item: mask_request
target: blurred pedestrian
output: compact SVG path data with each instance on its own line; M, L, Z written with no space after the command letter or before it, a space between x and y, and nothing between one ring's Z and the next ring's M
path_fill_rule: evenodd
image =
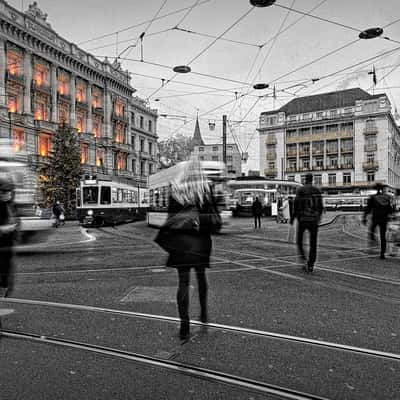
M393 211L393 207L391 203L391 197L383 192L384 186L378 182L375 186L377 193L369 197L366 209L365 210L363 218L363 224L367 225L367 217L370 213L372 216L369 232L370 246L376 240L375 235L375 231L377 226L379 227L380 235L380 258L385 260L386 244L386 235L388 220Z
M205 270L209 267L210 255L212 246L211 233L217 232L221 227L221 221L211 187L204 175L198 162L190 161L188 165L171 185L170 191L167 221L160 230L155 241L170 254L166 266L176 268L178 275L177 303L180 320L180 328L179 335L182 340L187 340L190 336L189 297L189 289L191 268L195 269L198 285L200 308L201 312L200 317L201 322L208 323L208 307L207 303L208 285Z
M55 217L56 218L55 227L62 225L60 224L65 225L65 217L64 210L62 206L59 201L56 201L53 206L53 208L52 210Z
M252 204L251 208L252 210L252 214L254 218L254 221L255 229L259 228L261 228L261 218L263 209L262 204L258 198L259 197L255 197L255 199Z
M305 178L305 184L297 190L296 196L294 203L293 217L291 221L293 225L294 219L298 219L297 238L297 245L299 253L303 261L307 261L303 268L307 272L312 272L315 264L317 252L317 247L318 227L323 209L322 197L319 189L312 185L313 178L313 174L307 174ZM303 246L303 239L305 231L309 231L309 250L308 259L306 258Z
M10 295L13 288L13 245L16 232L17 226L13 203L13 185L11 177L3 173L0 176L0 297L6 297Z

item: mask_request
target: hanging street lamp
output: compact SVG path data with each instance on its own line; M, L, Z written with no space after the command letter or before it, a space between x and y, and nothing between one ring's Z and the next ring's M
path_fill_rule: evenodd
M377 28L370 28L360 32L359 37L361 39L372 39L381 36L383 32L383 29L379 27L375 27Z
M270 6L274 4L276 0L250 0L250 4L255 7L266 7Z
M187 73L191 72L191 68L189 66L183 65L179 65L181 66L175 66L173 69L174 72L179 73Z
M269 84L263 83L256 83L258 84L254 84L253 87L256 90L261 90L269 88Z

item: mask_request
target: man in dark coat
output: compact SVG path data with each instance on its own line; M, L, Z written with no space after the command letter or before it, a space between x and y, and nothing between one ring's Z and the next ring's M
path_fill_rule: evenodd
M375 241L375 231L377 226L379 226L380 234L380 258L385 260L386 244L386 232L387 228L388 218L393 211L393 208L391 204L391 199L389 195L383 193L383 188L384 188L382 184L377 183L375 187L377 191L375 195L370 196L368 200L367 207L364 213L363 220L363 224L366 225L367 221L367 216L372 213L372 219L369 233L371 242Z
M321 193L319 189L312 185L313 178L313 174L307 174L305 180L305 184L297 190L296 197L294 201L294 205L293 216L291 220L292 225L295 218L298 220L297 243L299 254L305 262L306 259L303 247L303 240L304 232L308 229L310 236L310 245L307 263L303 268L305 271L312 272L315 264L317 252L317 245L318 227L323 209L323 205Z
M257 229L257 224L259 229L260 227L261 229L261 224L262 208L262 204L258 198L257 196L251 206L251 207L254 220L255 229Z

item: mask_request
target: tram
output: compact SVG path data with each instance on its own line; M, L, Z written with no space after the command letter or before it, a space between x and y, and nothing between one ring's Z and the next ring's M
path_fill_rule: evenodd
M324 209L328 211L362 211L366 208L368 200L368 195L348 194L342 194L340 195L329 195L323 196Z
M80 186L77 190L77 218L84 226L101 226L110 224L112 225L123 222L130 222L138 220L145 220L147 210L149 205L148 192L148 188L136 187L130 184L118 182L105 175L98 174L94 176L87 176L80 182Z
M158 227L162 226L167 217L169 192L169 186L171 181L181 174L183 170L187 167L189 161L183 161L169 168L160 171L154 174L149 176L149 210L147 214L147 221L149 226ZM200 164L204 173L213 184L214 188L214 192L221 217L223 226L228 224L232 214L228 209L227 204L228 196L225 189L226 177L226 170L224 162L212 161L201 161Z
M276 180L270 180L259 176L253 177L248 176L234 179L227 182L228 190L230 194L230 206L233 216L238 217L251 216L252 212L251 205L257 196L263 205L263 214L266 216L276 216L284 196L294 196L297 189L301 184L294 181Z

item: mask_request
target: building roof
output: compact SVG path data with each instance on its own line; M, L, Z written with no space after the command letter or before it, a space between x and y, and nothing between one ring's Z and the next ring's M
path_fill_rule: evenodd
M381 97L381 94L372 95L365 91L359 88L352 88L344 90L325 93L309 96L299 97L292 100L277 110L261 113L261 115L270 114L275 114L279 112L283 112L288 115L295 114L300 114L315 111L331 109L354 106L357 100L369 100Z
M198 118L196 118L196 123L191 145L193 149L194 147L195 146L203 146L205 145L203 139L202 139L200 130Z

